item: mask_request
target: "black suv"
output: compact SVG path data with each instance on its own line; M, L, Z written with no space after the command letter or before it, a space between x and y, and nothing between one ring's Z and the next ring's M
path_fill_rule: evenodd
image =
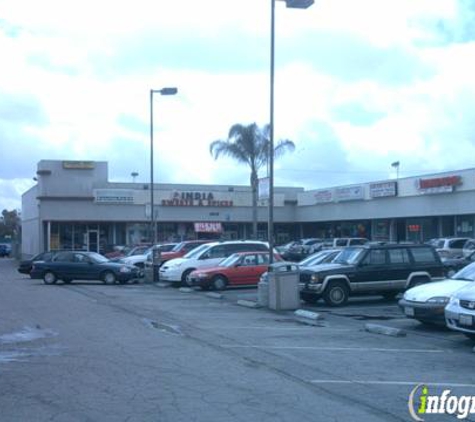
M305 302L316 303L321 297L329 306L340 306L346 303L350 295L358 295L379 294L389 299L410 287L444 277L444 267L439 256L433 247L428 245L412 245L394 244L392 245L365 245L345 248L342 252L331 264L323 265L316 271L305 270L300 273L301 297Z

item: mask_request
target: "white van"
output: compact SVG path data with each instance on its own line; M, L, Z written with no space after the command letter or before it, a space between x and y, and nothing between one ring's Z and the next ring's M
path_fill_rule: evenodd
M194 249L181 258L172 259L163 264L160 268L159 275L160 281L164 281L176 284L185 284L186 277L193 271L200 268L213 266L217 264L223 259L237 252L269 251L269 247L267 242L255 241L227 241L223 242L216 242L204 244Z

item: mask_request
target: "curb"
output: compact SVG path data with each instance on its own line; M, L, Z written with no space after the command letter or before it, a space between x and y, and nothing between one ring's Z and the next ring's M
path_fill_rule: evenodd
M223 297L223 295L219 293L213 292L209 292L205 294L207 295L206 296L211 298L218 299L222 299Z
M320 321L324 319L324 318L321 314L309 311L303 309L299 309L294 312L294 314L296 321L304 324L311 325L321 325Z
M191 293L195 291L194 289L187 287L181 287L178 289L180 292L187 293Z
M365 324L365 331L372 333L385 335L389 336L400 337L406 336L406 332L404 330L386 326L374 324Z
M169 283L162 282L159 282L155 283L155 285L156 287L165 288L171 287L171 284Z
M262 306L258 303L253 301L247 300L238 300L237 303L237 305L251 308L259 308Z

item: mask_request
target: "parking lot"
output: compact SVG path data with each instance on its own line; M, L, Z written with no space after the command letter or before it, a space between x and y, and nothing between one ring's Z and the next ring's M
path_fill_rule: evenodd
M351 300L347 307L329 308L322 303L302 308L323 314L324 319L316 325L307 325L297 321L292 311L276 311L238 306L238 300L256 300L258 290L243 288L226 290L219 300L203 291L184 292L174 288L161 288L151 284L109 285L93 282L49 286L16 273L13 260L1 262L3 295L0 299L1 336L35 324L59 334L42 341L40 351L52 343L61 348L56 356L38 353L13 361L0 361L3 383L0 405L7 421L19 420L18 400L27 409L34 409L38 417L30 420L48 420L59 408L63 413L56 420L176 420L265 420L408 421L408 397L417 384L424 383L434 394L449 388L453 394L475 395L475 383L470 369L474 360L473 343L461 335L442 328L424 326L404 317L394 301L386 301L377 297ZM393 337L364 331L368 323L404 329L405 336ZM55 381L65 388L74 389L74 398L56 393ZM14 352L17 345L0 342L0 355ZM426 420L447 420L447 415L427 415ZM89 377L94 377L99 384L92 388ZM72 405L77 418L70 419ZM101 401L93 394L97 389L101 395ZM159 387L149 388L158 381Z

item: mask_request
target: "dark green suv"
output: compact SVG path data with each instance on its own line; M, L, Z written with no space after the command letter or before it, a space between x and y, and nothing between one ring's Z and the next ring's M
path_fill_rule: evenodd
M300 273L301 299L309 303L316 303L321 297L329 306L340 306L346 304L350 295L382 295L388 299L411 287L444 277L444 267L439 256L433 247L428 245L402 244L390 244L386 245L365 245L345 248L339 256L331 264L323 265L316 271L305 270Z

